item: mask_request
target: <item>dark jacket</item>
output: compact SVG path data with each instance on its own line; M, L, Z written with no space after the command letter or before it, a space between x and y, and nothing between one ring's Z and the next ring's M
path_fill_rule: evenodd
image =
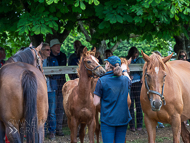
M52 54L52 53L51 51L50 57L56 58L58 62L58 66L66 66L67 62L67 58L65 54L61 52L60 53L60 54L56 56ZM65 74L60 74L59 76L61 77L57 80L58 86L58 91L61 92L62 91L62 87L63 85L66 81Z

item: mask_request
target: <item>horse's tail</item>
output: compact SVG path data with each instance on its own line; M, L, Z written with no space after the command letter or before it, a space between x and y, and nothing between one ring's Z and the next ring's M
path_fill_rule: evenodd
M37 143L38 141L37 123L37 82L36 77L33 72L29 70L25 70L22 75L22 85L23 89L24 103L24 113L26 129L27 141L27 143Z

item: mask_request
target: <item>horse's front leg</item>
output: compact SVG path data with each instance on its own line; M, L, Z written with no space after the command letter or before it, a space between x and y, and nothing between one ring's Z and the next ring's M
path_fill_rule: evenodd
M70 126L71 136L70 134L71 138L71 143L77 143L77 133L78 129L77 120L72 116L70 120L68 120L69 128Z
M180 139L181 127L181 118L179 114L175 115L173 115L172 118L172 124L173 138L173 143L180 143Z
M156 133L156 128L157 122L148 118L148 117L145 113L144 115L144 119L146 127L148 134L148 142L151 143L155 143Z
M88 131L89 139L90 143L94 143L94 134L96 126L96 123L95 116L90 124L88 124Z

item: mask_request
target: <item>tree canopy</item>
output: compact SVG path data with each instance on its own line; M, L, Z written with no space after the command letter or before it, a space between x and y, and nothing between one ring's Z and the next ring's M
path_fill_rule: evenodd
M27 45L32 41L34 45L38 45L42 41L48 42L54 38L58 38L62 43L73 29L77 28L78 32L82 32L85 36L86 40L94 46L100 46L102 40L109 40L109 42L115 43L121 40L128 40L132 35L137 36L141 35L141 40L145 40L150 41L156 38L160 39L169 40L174 36L179 36L182 32L187 37L188 37L190 14L189 0L117 0L119 1L111 0L39 0L1 0L0 5L1 9L0 10L0 46L8 46L10 50L16 46L23 46Z

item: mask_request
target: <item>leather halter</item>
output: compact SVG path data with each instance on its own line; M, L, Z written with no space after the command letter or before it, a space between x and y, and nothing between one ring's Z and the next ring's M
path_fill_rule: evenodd
M32 47L30 47L31 51L32 49L36 52L35 53L37 59L37 63L36 67L42 72L43 72L39 63L40 59L40 58L37 53L36 49Z
M150 90L147 82L147 74L148 76L147 72L147 68L145 71L145 86L148 91L147 92L148 98L150 101L149 93L156 94L160 96L162 101L163 101L164 105L166 105L166 102L164 97L163 94L165 82L165 80L166 74L163 78L163 82L162 89L162 94L159 93L159 92L152 90Z
M97 68L101 66L101 65L96 66L94 69L91 69L87 68L84 62L84 58L83 57L82 61L84 65L84 66L86 69L87 70L91 71L92 73L93 74L89 77L97 78L98 77L94 77L93 71L97 69Z

